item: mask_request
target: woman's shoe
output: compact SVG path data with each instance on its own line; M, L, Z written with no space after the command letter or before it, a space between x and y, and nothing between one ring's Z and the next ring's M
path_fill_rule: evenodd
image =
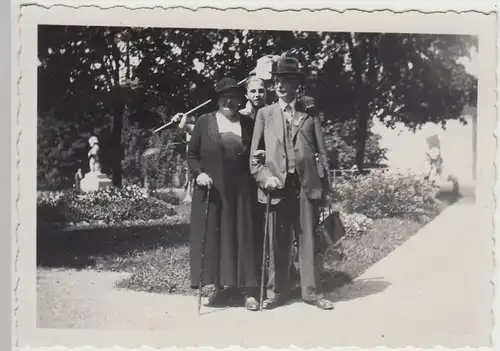
M222 289L218 288L215 289L215 290L210 293L208 297L208 301L207 306L218 306L222 305L225 301L224 296Z
M276 308L282 304L282 302L280 299L276 298L271 298L264 300L262 304L263 309L270 310Z
M247 310L252 311L258 311L260 306L258 302L255 298L251 297L246 297L245 299L245 303L244 305Z

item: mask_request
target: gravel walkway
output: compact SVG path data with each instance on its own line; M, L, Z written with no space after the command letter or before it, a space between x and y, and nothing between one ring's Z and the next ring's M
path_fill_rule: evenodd
M371 347L382 345L395 348L408 346L430 348L439 345L445 347L490 347L489 334L492 326L490 309L493 293L490 281L493 267L491 236L478 230L479 212L479 208L465 199L450 207L407 242L350 284L335 291L336 310L323 312L302 303L294 303L272 311L253 313L240 308L216 309L202 308L205 315L196 317L196 298L191 296L173 296L126 291L113 288L114 283L127 275L104 272L38 269L38 327L147 330L161 329L168 337L169 345L216 345L221 347L236 344L252 347L262 346L285 347L293 344L299 346L348 346ZM150 347L163 346L157 339L156 344L151 340Z

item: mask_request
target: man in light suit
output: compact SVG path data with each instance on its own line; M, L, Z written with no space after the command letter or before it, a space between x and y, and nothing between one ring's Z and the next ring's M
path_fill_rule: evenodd
M266 309L272 309L284 303L291 288L289 279L291 252L294 232L299 246L299 262L302 300L324 310L333 309L333 303L325 299L321 290L320 270L317 259L317 241L316 231L319 220L319 212L325 200L329 201L331 189L328 173L328 165L325 146L319 119L307 113L297 103L297 91L303 77L297 60L293 58L282 58L278 62L273 74L278 102L264 107L257 112L251 148L251 155L258 153L258 149L265 149L265 163L256 162L252 156L250 162L250 170L259 185L259 202L266 203L268 193L271 197L271 204L269 222L269 250L270 256L268 272L267 297L262 307Z

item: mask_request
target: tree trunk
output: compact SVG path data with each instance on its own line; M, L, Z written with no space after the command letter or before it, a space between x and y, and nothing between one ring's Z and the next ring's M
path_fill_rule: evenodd
M120 80L120 73L119 75L121 53L117 45L116 34L118 33L113 30L108 31L109 57L115 62L115 66L111 65L109 67L109 74L113 79L114 85L110 92L113 105L112 110L113 115L110 151L111 158L110 161L110 166L112 174L112 184L117 187L122 188L122 166L121 162L124 158L124 149L122 145L122 139L124 116L126 101L124 98Z
M110 154L112 155L111 159L111 163L110 167L112 172L112 184L117 187L122 188L122 166L121 162L124 156L124 152L122 144L123 118L125 107L123 103L117 102L116 101L114 110L112 134L111 139L111 147Z
M356 93L359 99L356 108L357 131L356 132L356 150L355 163L361 173L364 168L364 160L366 143L368 118L368 107L365 101L366 101L363 78L363 69L360 55L358 49L355 45L357 40L355 33L351 33L351 38L347 41L352 62L352 68L354 72Z
M357 114L356 119L357 119L356 144L357 147L355 159L355 164L360 172L364 173L366 145L368 134L368 129L370 117L370 109L369 105L372 99L374 87L376 89L376 78L377 78L375 57L377 53L374 38L370 38L368 44L369 49L368 60L369 60L366 78L363 75L363 65L359 50L355 45L357 39L354 32L348 41L349 49L352 61L352 67L354 71L356 92L358 97L357 109L356 110Z
M368 111L367 106L362 102L358 108L357 122L358 126L356 134L357 143L357 147L355 161L356 165L361 173L364 169L365 152L366 146L368 120Z

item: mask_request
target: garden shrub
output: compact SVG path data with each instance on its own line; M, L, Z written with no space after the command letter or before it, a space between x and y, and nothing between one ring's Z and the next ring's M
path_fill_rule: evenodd
M184 135L178 131L174 131L168 135L155 135L151 136L148 142L148 147L154 148L159 150L159 152L142 158L142 174L143 179L148 179L149 185L152 189L157 189L171 187L178 187L182 185L185 180L184 178L185 170L187 166L187 162L185 158L186 146L184 142Z
M415 216L423 216L436 214L438 210L438 201L436 197L438 190L431 182L412 175L405 175L378 170L365 175L355 175L344 180L334 184L334 198L342 204L342 208L348 213L359 213L371 218L379 218L405 216L410 215Z
M179 197L172 189L167 189L169 190L156 190L152 191L152 196L163 201L171 204L176 205L180 204L181 200Z
M37 219L46 222L66 222L67 214L69 213L68 204L66 200L68 191L39 191L37 194Z
M365 215L358 213L348 213L340 212L340 218L346 232L349 237L353 237L360 236L364 234L370 230L373 226L373 220Z
M126 221L138 221L160 219L175 215L176 211L173 205L154 197L148 198L145 190L135 186L128 186L121 189L111 187L90 193L84 193L73 190L50 192L39 192L37 200L37 217L39 222L76 223L94 222L115 223Z
M339 169L345 169L350 168L356 164L357 142L355 137L358 125L356 120L338 121L334 122L330 120L323 124L323 130L328 157L332 168ZM368 168L374 168L382 166L387 159L387 149L380 146L381 135L371 132L372 120L369 121L367 138L366 139L364 165Z

